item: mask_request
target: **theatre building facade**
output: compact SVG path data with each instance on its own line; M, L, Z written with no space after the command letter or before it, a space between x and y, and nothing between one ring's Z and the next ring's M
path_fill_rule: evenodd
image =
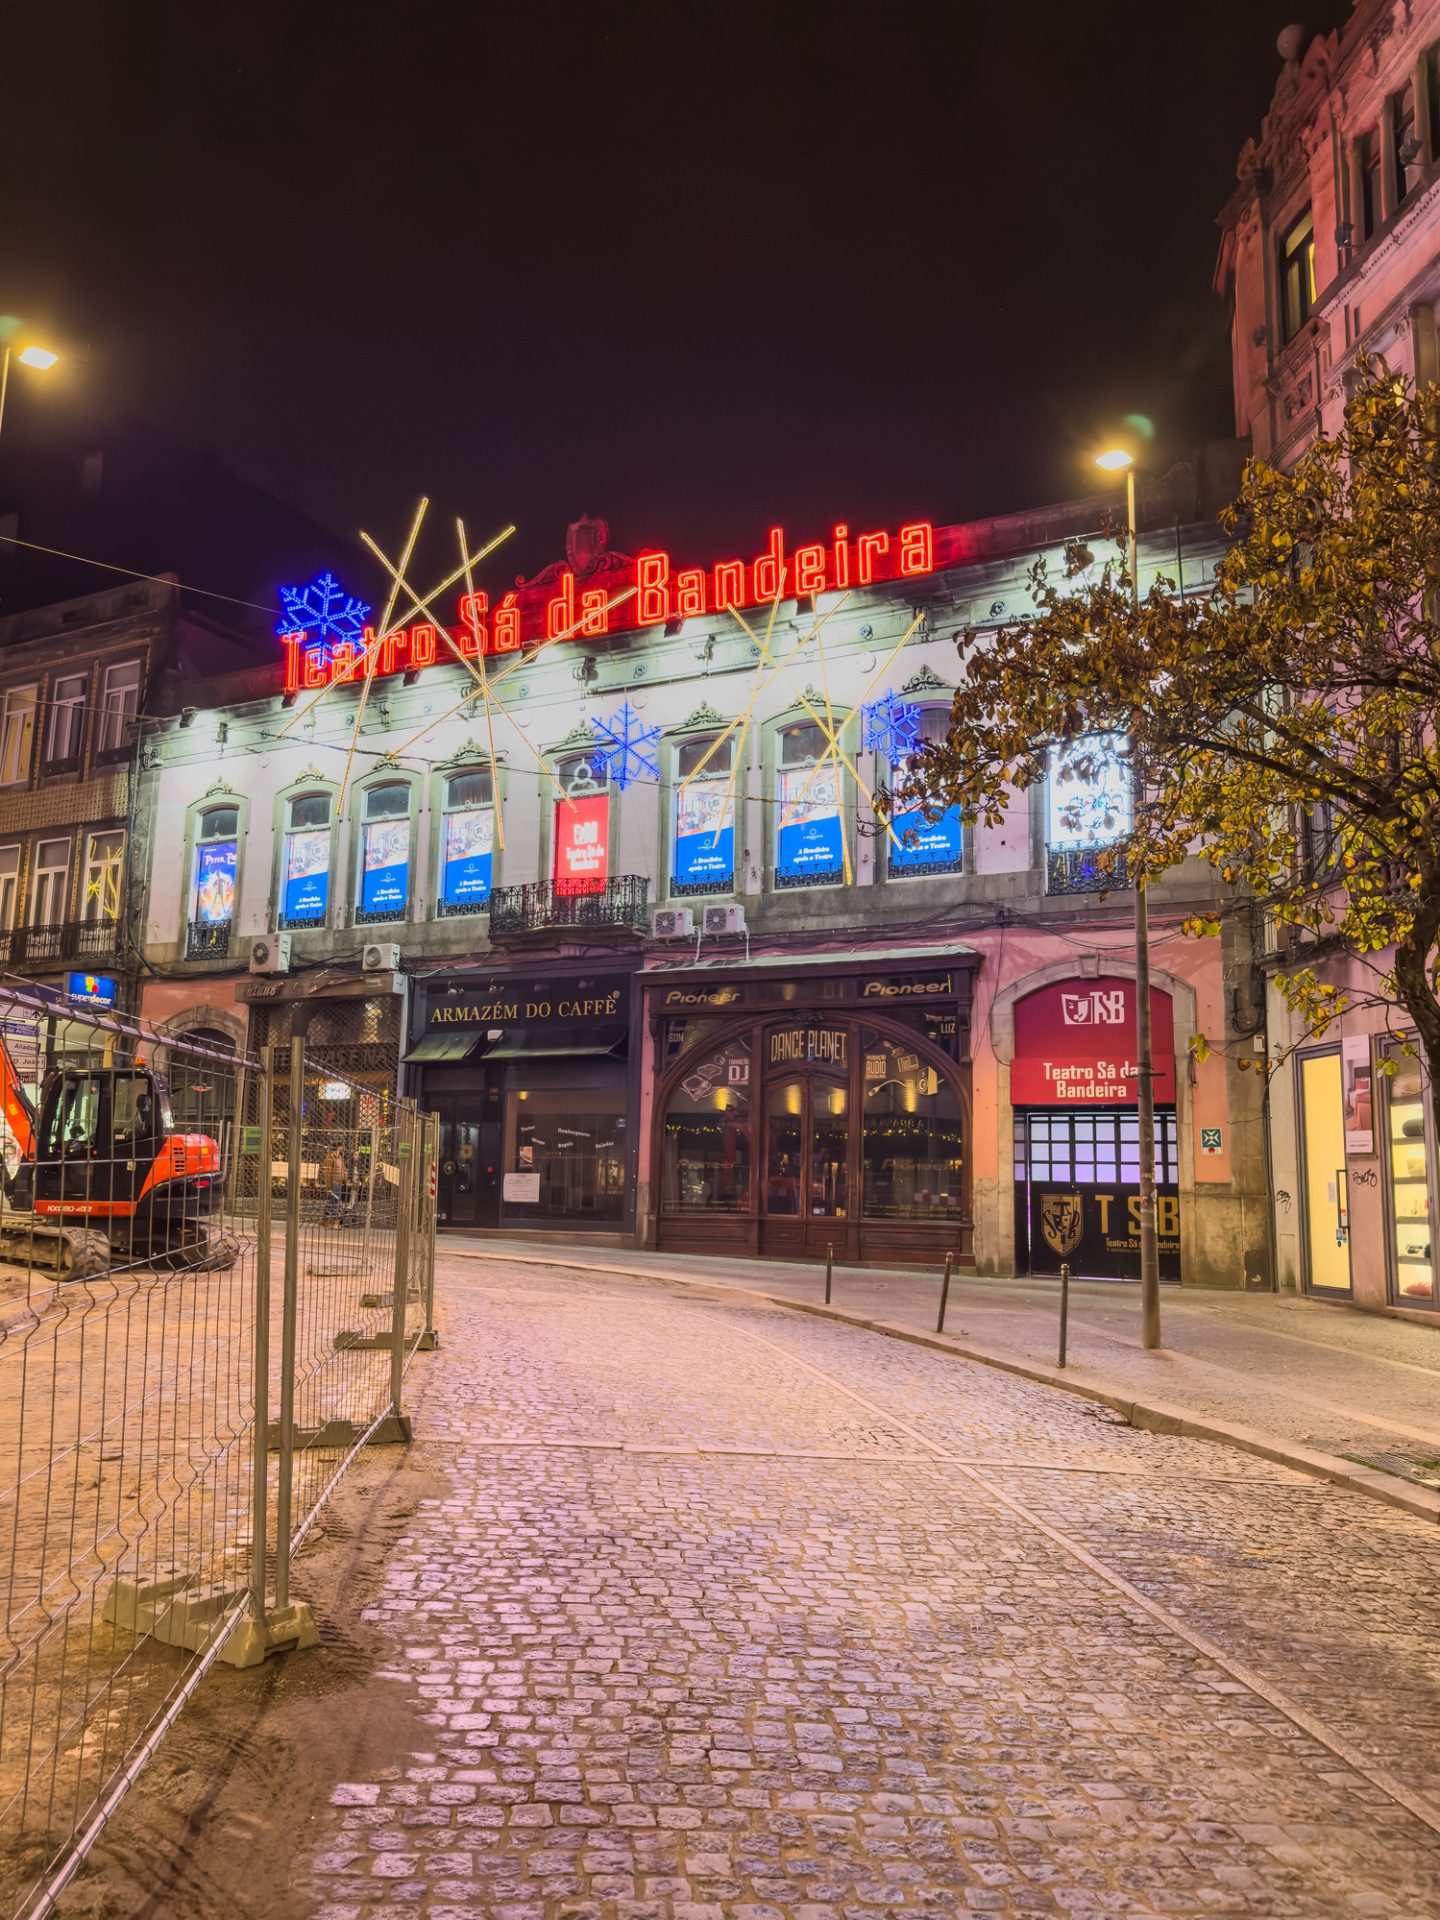
M1066 540L1098 536L1105 500L980 522L830 533L805 545L772 528L751 559L686 568L660 552L617 553L596 520L570 528L565 559L510 591L466 594L448 626L411 626L386 643L361 626L348 640L301 628L278 639L274 672L186 689L190 709L146 723L139 799L152 844L145 933L155 1015L251 1041L306 1023L307 1047L348 1046L346 1071L387 1075L441 1116L440 1214L447 1231L643 1246L670 1252L938 1268L947 1253L985 1272L1130 1274L1138 1266L1132 899L1095 858L1126 827L1129 772L1118 757L1082 809L1060 779L1018 795L992 824L903 812L888 824L876 802L920 744L944 735L962 636L1024 612L1037 557L1059 565ZM1234 1064L1253 1017L1247 929L1231 915L1220 938L1196 943L1179 926L1211 901L1208 869L1183 870L1153 893L1157 1138L1164 1270L1186 1284L1258 1285L1268 1276L1257 1084ZM1141 577L1203 591L1220 552L1213 516L1232 478L1182 469L1141 497Z

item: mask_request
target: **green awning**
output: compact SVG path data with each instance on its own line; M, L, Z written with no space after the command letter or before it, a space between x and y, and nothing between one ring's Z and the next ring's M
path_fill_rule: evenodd
M458 1062L467 1059L482 1037L474 1031L462 1032L433 1032L425 1034L411 1051L404 1056L404 1064L428 1062Z
M617 1033L596 1033L591 1028L590 1037L571 1041L553 1036L540 1037L544 1031L522 1028L506 1034L504 1038L488 1048L485 1056L486 1060L586 1058L609 1057L625 1044L626 1034L623 1029Z

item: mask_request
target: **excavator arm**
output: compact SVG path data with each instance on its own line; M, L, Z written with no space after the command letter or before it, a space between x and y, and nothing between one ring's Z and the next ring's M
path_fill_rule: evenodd
M17 1072L4 1033L0 1030L0 1106L3 1110L5 1123L18 1146L23 1160L29 1161L35 1159L37 1115Z

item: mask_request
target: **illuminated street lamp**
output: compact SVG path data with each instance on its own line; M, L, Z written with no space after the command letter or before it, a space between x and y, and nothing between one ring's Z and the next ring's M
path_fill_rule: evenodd
M1139 1151L1139 1224L1143 1347L1153 1350L1161 1345L1158 1246L1156 1221L1153 1062L1147 886L1143 870L1137 867L1134 877L1137 1088ZM1095 456L1095 465L1106 473L1125 473L1128 559L1132 615L1139 625L1138 545L1134 455L1118 445ZM1144 770L1137 753L1132 762L1133 817L1138 820L1144 797Z
M32 343L18 350L13 356L19 363L37 371L47 371L55 366L60 358L58 354L37 344ZM0 357L0 429L3 429L4 412L12 350L7 342Z

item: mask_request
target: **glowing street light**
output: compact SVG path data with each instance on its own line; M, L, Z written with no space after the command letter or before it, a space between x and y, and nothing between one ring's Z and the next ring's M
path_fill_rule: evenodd
M1134 877L1137 1105L1139 1160L1139 1226L1143 1347L1157 1349L1161 1344L1158 1248L1156 1221L1153 1059L1147 891L1144 872L1137 869ZM1132 615L1139 626L1138 544L1134 455L1118 445L1095 456L1095 465L1104 472L1125 474L1128 551ZM1144 771L1137 754L1132 763L1133 817L1138 820L1144 797Z
M19 349L14 356L21 364L38 371L47 371L55 366L60 358L59 354L37 344L31 344ZM0 357L0 429L3 429L4 411L12 349L7 341Z

